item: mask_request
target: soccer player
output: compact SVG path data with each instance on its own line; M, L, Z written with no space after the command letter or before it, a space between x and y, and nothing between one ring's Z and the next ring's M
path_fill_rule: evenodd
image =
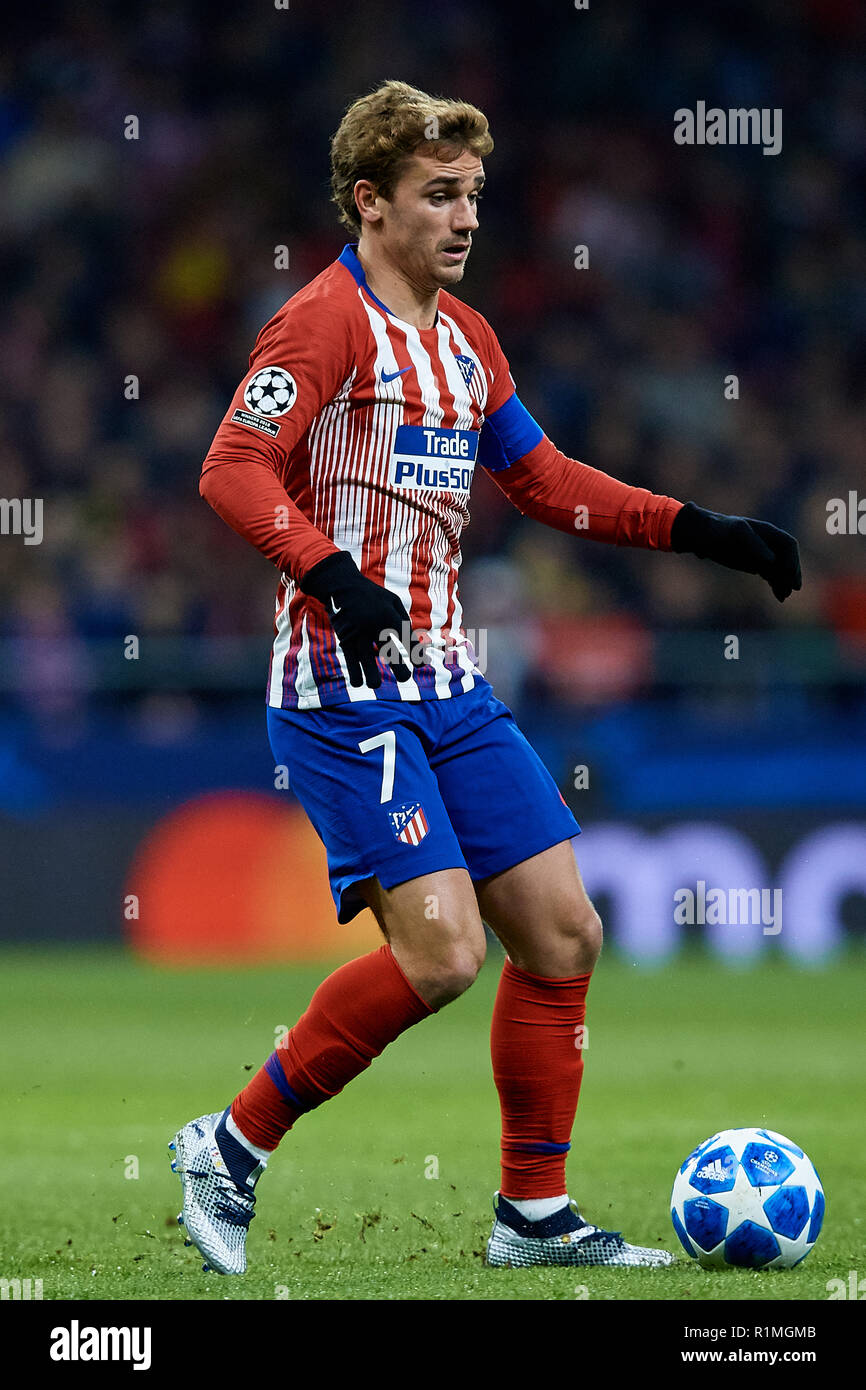
M473 983L485 957L485 921L507 951L490 1029L493 1073L501 1104L501 1178L487 1253L489 1265L665 1265L673 1255L635 1245L586 1221L568 1195L565 1167L583 1072L581 1041L587 990L601 946L601 923L583 887L572 843L580 829L546 769L482 674L463 629L457 579L473 471L480 464L522 513L557 529L606 543L691 553L765 578L780 601L801 585L797 542L766 522L723 516L621 482L560 453L519 400L505 355L485 318L450 292L464 277L492 140L480 110L391 80L349 106L331 146L333 200L355 240L261 329L242 380L204 461L199 491L222 518L268 557L280 572L266 706L271 748L326 847L331 887L340 923L370 905L385 944L336 970L316 990L306 1011L229 1107L184 1125L171 1146L184 1191L181 1220L210 1269L242 1274L256 1185L279 1142L299 1119L336 1095L398 1036L456 998Z

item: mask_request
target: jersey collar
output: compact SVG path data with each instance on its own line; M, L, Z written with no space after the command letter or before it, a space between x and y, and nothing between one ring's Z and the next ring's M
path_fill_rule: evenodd
M357 283L379 308L400 323L404 323L372 292L368 284L364 270L356 254L359 242L352 242L345 245L338 259L352 274ZM433 327L437 328L439 321L439 313L438 308Z

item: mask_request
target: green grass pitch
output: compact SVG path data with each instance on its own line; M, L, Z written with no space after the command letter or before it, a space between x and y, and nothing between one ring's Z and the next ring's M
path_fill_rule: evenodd
M250 1271L242 1279L203 1274L196 1251L184 1249L176 1223L181 1184L170 1171L166 1144L181 1123L226 1104L271 1051L279 1030L293 1023L328 968L174 972L145 965L118 951L5 951L0 961L3 1121L0 1127L2 1277L43 1280L43 1299L244 1300L296 1299L597 1300L827 1299L826 1281L863 1267L862 1179L866 1115L859 1099L864 1071L862 1012L866 962L859 951L826 970L808 973L776 961L740 973L696 954L654 972L640 971L607 952L598 966L589 994L587 1064L569 1161L569 1188L588 1218L637 1242L678 1250L667 1206L676 1167L696 1143L721 1128L755 1124L779 1130L803 1146L817 1167L827 1193L827 1215L817 1246L802 1265L788 1272L704 1271L684 1256L669 1270L487 1270L482 1261L498 1174L498 1106L490 1068L487 1029L502 955L493 946L481 978L465 996L402 1037L341 1095L298 1123L261 1179L249 1244Z

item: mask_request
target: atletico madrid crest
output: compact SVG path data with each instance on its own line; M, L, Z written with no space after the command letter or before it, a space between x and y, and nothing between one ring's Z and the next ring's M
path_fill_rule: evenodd
M429 826L422 805L416 802L414 803L405 803L389 813L389 818L395 838L404 843L416 846L428 832Z
M455 359L458 365L467 387L471 384L476 365L474 360L469 356L465 354L455 354Z

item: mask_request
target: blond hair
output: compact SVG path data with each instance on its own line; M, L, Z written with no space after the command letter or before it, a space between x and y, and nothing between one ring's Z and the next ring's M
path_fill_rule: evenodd
M354 186L359 179L367 179L382 197L390 199L408 158L422 146L433 151L439 158L448 159L465 149L482 158L494 150L487 119L479 109L466 102L432 96L403 82L390 79L349 106L331 142L331 200L338 206L340 222L350 231L359 234L362 223L354 200Z

